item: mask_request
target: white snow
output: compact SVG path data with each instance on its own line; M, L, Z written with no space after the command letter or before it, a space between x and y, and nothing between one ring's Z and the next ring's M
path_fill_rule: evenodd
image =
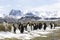
M28 40L34 38L35 37L48 37L44 35L46 34L53 33L50 31L58 30L60 27L56 27L56 29L51 29L48 27L47 26L47 30L44 31L43 29L39 30L40 29L32 31L28 33L26 30L23 34L19 33L20 31L17 29L16 33L17 32L15 35L13 32L7 32L9 31L5 32L1 31L0 34L0 39L9 38L13 38L24 39L22 40L27 39ZM42 35L43 35L44 36L42 36Z

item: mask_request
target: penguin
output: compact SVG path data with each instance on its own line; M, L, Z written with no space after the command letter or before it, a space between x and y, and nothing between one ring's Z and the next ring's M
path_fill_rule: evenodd
M13 26L14 30L13 28L14 32L15 34L16 32L16 28L14 23Z
M27 31L27 24L25 24L24 27L25 31Z
M39 23L39 28L41 31L42 27L42 23Z
M21 24L20 31L22 34L24 32L24 28L23 24Z
M39 29L39 24L37 22L36 26L36 30Z
M18 28L20 32L21 27L21 23L19 23Z
M44 24L44 29L45 31L47 26L45 22Z
M53 26L51 22L50 25L51 30Z
M53 27L55 30L56 25L57 24L53 23Z
M31 32L33 29L33 24L31 24Z
M30 32L31 31L31 27L30 23L27 23L27 31Z
M34 25L33 30L37 30L37 24L35 22Z

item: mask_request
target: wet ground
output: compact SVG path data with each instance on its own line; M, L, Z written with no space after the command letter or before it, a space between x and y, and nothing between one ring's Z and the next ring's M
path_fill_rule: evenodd
M29 33L25 31L23 34L19 33L19 31L17 31L17 34L15 34L11 32L0 32L0 40L60 40L60 27L56 27L55 29L50 29L48 26L47 30L44 31L43 29L41 30L37 29L39 30L30 31L32 32Z

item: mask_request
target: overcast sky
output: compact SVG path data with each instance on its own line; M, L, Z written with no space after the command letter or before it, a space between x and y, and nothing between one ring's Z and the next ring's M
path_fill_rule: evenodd
M51 5L56 3L60 3L60 0L0 0L0 14L5 14L9 12L10 12L11 9L15 9L26 10L32 8L30 9L35 8L44 6L48 5L46 6Z
M47 5L49 5L59 2L59 0L0 0L0 6L4 7L8 7L16 9L20 8L24 9L22 8L26 8L29 7L27 8L32 7L37 7Z

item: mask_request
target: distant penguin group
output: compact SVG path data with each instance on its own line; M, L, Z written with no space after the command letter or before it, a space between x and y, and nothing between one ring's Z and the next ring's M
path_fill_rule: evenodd
M40 30L43 28L45 31L47 27L47 24L45 23L41 24L43 23L29 23L29 21L26 25L19 23L21 24L16 24L19 26L16 27L14 23L13 26L14 30L13 28L15 34L16 32L17 27L18 28L20 32L20 33L24 33L24 30L28 32L32 32L31 31L39 29ZM49 24L51 29L54 27L55 30L55 24L53 23L51 23ZM41 26L44 25L44 27Z
M17 27L13 24L13 26L14 30L13 28L14 33L16 33L16 29L18 28L21 34L22 32L23 34L24 30L23 24L20 23Z
M50 27L51 29L55 29L56 25L55 23L50 23Z

